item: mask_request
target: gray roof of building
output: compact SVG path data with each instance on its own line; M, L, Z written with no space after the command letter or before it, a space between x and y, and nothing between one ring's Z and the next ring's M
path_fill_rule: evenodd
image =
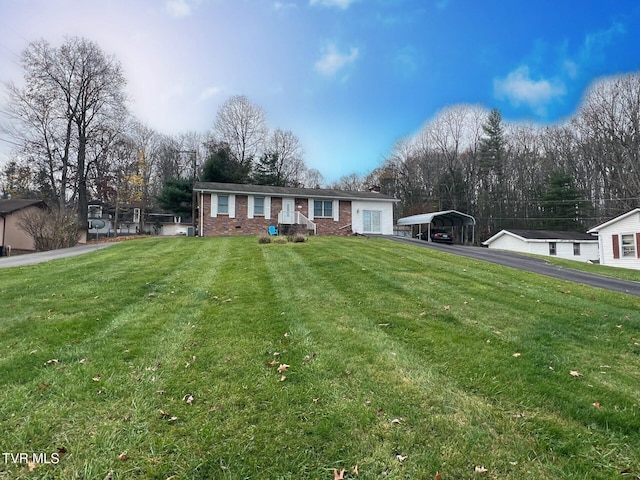
M551 240L597 240L597 238L592 235L586 233L562 231L538 230L504 229L508 232L526 239Z
M44 204L43 200L25 199L0 199L0 214L5 214L12 213L19 210L26 208L33 205Z
M196 182L194 186L194 191L231 193L233 194L254 195L254 194L263 195L287 197L310 198L326 198L346 200L357 200L390 201L397 202L398 200L390 196L374 192L347 191L330 189L323 189L319 188L315 189L305 188L281 187L262 185L239 184L212 182Z

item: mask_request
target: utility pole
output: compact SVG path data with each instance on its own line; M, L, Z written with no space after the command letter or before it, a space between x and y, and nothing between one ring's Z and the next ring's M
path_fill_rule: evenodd
M197 223L196 220L196 202L195 193L193 193L193 188L197 179L197 150L178 150L177 153L180 154L187 154L191 155L192 159L192 225L194 229L194 236Z

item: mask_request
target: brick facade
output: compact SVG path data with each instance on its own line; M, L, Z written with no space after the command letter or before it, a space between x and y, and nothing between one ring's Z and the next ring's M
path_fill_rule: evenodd
M267 233L268 226L278 224L278 214L282 209L282 197L271 197L271 210L270 219L265 219L263 215L248 219L248 195L235 194L235 215L233 219L226 214L219 214L215 217L211 217L211 194L204 193L198 196L198 200L202 199L202 203L199 207L202 221L202 231L199 235L206 236L259 235ZM317 218L313 220L317 227L317 235L350 235L352 231L351 225L352 221L351 202L342 200L339 203L339 220L335 221L331 218ZM308 198L295 198L295 209L308 217Z

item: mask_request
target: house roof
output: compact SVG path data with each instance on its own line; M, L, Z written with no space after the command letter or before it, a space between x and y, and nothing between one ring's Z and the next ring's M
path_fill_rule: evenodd
M212 193L222 193L248 195L264 195L284 197L327 198L342 200L362 200L392 202L398 202L399 200L389 196L374 192L366 192L348 191L329 189L314 189L304 188L282 187L263 185L235 184L230 183L208 182L196 182L194 186L194 191Z
M27 199L0 199L0 214L7 214L15 212L31 206L43 204L45 203L41 200Z
M509 230L502 230L485 241L482 245L488 245L502 236L507 235L518 238L526 242L547 242L551 241L580 242L597 242L597 238L592 235L585 233L561 231L538 230L507 229Z
M397 221L397 225L410 225L431 224L437 227L451 226L472 225L476 224L475 219L473 216L454 210L448 210L446 211L434 212L404 217Z
M600 230L610 225L626 218L632 215L640 212L640 208L636 208L632 210L617 216L601 224L591 228L586 232L591 233L596 233Z

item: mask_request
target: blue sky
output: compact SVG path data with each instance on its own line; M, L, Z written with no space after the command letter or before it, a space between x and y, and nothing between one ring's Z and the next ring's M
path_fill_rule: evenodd
M634 0L597 1L593 0L69 0L0 0L0 81L20 81L19 55L29 42L42 38L58 46L65 36L82 36L97 42L106 53L115 55L124 67L133 114L163 134L210 130L219 106L232 95L245 95L265 110L270 127L293 131L301 139L308 167L319 169L328 182L351 173L365 174L380 165L398 139L416 132L442 108L460 103L499 109L506 120L548 123L561 120L575 112L586 89L595 78L640 71L640 2ZM0 140L0 162L6 160L8 144Z

